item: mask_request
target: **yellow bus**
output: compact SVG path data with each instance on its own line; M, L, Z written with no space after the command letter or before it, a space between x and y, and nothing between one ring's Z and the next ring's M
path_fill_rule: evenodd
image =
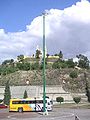
M26 111L43 111L43 98L29 98L25 99L10 99L10 103L9 110L10 112L13 111L21 112ZM52 100L48 98L46 98L46 109L49 111L53 110L52 109Z

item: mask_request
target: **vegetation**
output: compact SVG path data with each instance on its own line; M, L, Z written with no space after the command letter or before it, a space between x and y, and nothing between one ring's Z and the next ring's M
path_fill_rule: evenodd
M81 54L80 54L76 56L79 60L78 62L78 66L81 68L84 68L89 69L89 61L87 57Z
M90 71L89 66L89 61L87 57L83 55L77 55L78 61L79 62L73 62L73 59L69 59L65 60L63 58L63 54L61 50L58 54L55 54L55 56L51 58L49 54L47 54L46 63L46 84L49 85L61 85L62 83L63 88L67 91L73 92L75 91L80 92L83 91L84 93L86 89L86 94L89 101L90 85L88 82L88 88L86 88L85 83L86 83L84 79L84 75L85 69L89 75ZM6 81L8 80L10 81L10 85L24 85L27 83L25 82L27 79L29 80L31 85L42 85L42 76L43 60L40 59L39 56L40 55L40 51L36 51L36 55L30 58L25 59L24 55L21 55L17 56L17 62L12 59L3 61L1 65L0 66L0 85L5 85ZM88 79L90 79L90 77L88 74ZM63 83L64 80L64 85ZM70 79L71 78L73 79Z
M81 101L81 97L74 97L73 99L76 104L77 104Z
M18 57L17 55L17 60L22 63L24 60L24 55L19 55Z
M11 96L9 84L9 82L8 80L5 87L4 100L4 104L9 105L10 100Z
M16 72L18 69L17 67L9 66L1 66L0 69L0 75L5 75Z
M75 71L70 72L70 75L69 75L73 80L73 78L77 78L78 76L77 71L73 70Z
M89 61L87 57L81 54L77 55L78 61L79 62L73 62L73 59L64 60L62 51L60 51L59 54L56 54L54 55L59 57L56 59L50 59L49 56L51 55L47 54L46 63L46 85L62 85L63 89L70 92L86 92L86 94L88 102L90 102L90 72ZM41 62L40 59L40 51L36 51L36 53L35 58L31 59L31 61L28 57L27 61L25 58L24 60L24 55L21 55L17 56L17 60L19 60L16 62L12 59L3 61L1 65L0 66L0 85L6 85L5 90L4 99L4 103L8 105L11 97L9 85L26 85L26 80L28 79L30 83L30 85L41 85L43 84L42 77L43 59ZM64 98L60 97L58 97L57 96L56 101L60 103L64 102ZM81 98L79 97L78 97L73 98L73 99L77 105L80 102ZM25 89L23 98L27 98L28 97L27 92Z
M67 67L70 68L74 68L75 66L75 62L74 64L73 59L68 59L66 62Z
M64 103L64 98L62 97L57 97L56 100L58 102L60 102L60 105L63 101Z
M28 58L28 62L25 58L24 60L24 55L21 55L17 56L17 58L18 62L16 62L12 59L3 61L1 65L0 66L0 75L6 75L17 71L20 70L28 71L29 70L41 70L43 66L42 65L41 63L43 63L42 60L40 64L40 55L41 54L40 50L36 50L36 55L34 59L33 58L31 63L29 59ZM89 69L89 61L87 57L83 55L80 55L82 54L77 55L78 61L78 63L74 63L73 60L74 59L63 60L63 54L61 50L59 53L60 54L54 54L58 56L60 58L58 58L53 62L52 63L52 67L51 65L50 68L51 70L51 66L53 69L58 69L71 68L75 68L75 66L77 66L81 68ZM49 70L49 62L48 64L49 57L48 59L49 54L46 55L48 55L46 59L46 68L48 68ZM71 76L74 75L78 76L76 74L78 73L74 72L73 72ZM52 60L54 60L53 58Z
M17 63L17 67L19 70L23 70L26 71L30 70L30 66L31 68L30 63Z
M23 98L28 98L27 91L25 89Z
M36 50L36 57L35 55L36 59L38 59L40 58L41 51L40 50Z
M63 55L62 51L60 51L58 57L59 55L59 60L62 60L63 59Z
M88 85L86 85L86 95L88 99L88 102L90 102L90 90L88 89Z
M90 92L89 85L87 80L87 76L85 72L84 74L85 82L86 87L85 85L86 94L88 102L90 102Z

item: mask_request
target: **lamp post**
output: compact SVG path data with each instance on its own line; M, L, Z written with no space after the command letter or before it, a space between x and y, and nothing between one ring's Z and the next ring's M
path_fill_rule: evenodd
M47 14L43 13L43 112L46 113L46 84L45 71L45 15Z

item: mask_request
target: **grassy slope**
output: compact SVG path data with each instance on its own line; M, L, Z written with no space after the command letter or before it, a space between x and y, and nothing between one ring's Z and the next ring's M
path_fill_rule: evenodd
M72 79L69 77L70 72L74 69L61 69L63 70L57 69L47 69L46 72L46 84L49 85L62 85L63 87L66 91L79 92L83 92L85 89L84 73L84 70L82 70L78 71L78 78ZM5 85L6 81L9 80L10 80L10 85L26 85L26 81L29 80L30 84L33 85L40 85L44 84L41 82L43 82L42 77L42 71L40 70L34 70L32 71L18 71L14 73L6 75L7 76L1 76L0 79L0 85ZM88 80L90 79L89 70L88 72Z

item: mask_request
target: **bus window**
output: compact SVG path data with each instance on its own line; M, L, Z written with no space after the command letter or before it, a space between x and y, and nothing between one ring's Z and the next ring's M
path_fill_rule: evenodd
M19 104L19 101L12 101L12 104Z
M42 105L43 101L44 100L36 100L36 103L41 103Z

